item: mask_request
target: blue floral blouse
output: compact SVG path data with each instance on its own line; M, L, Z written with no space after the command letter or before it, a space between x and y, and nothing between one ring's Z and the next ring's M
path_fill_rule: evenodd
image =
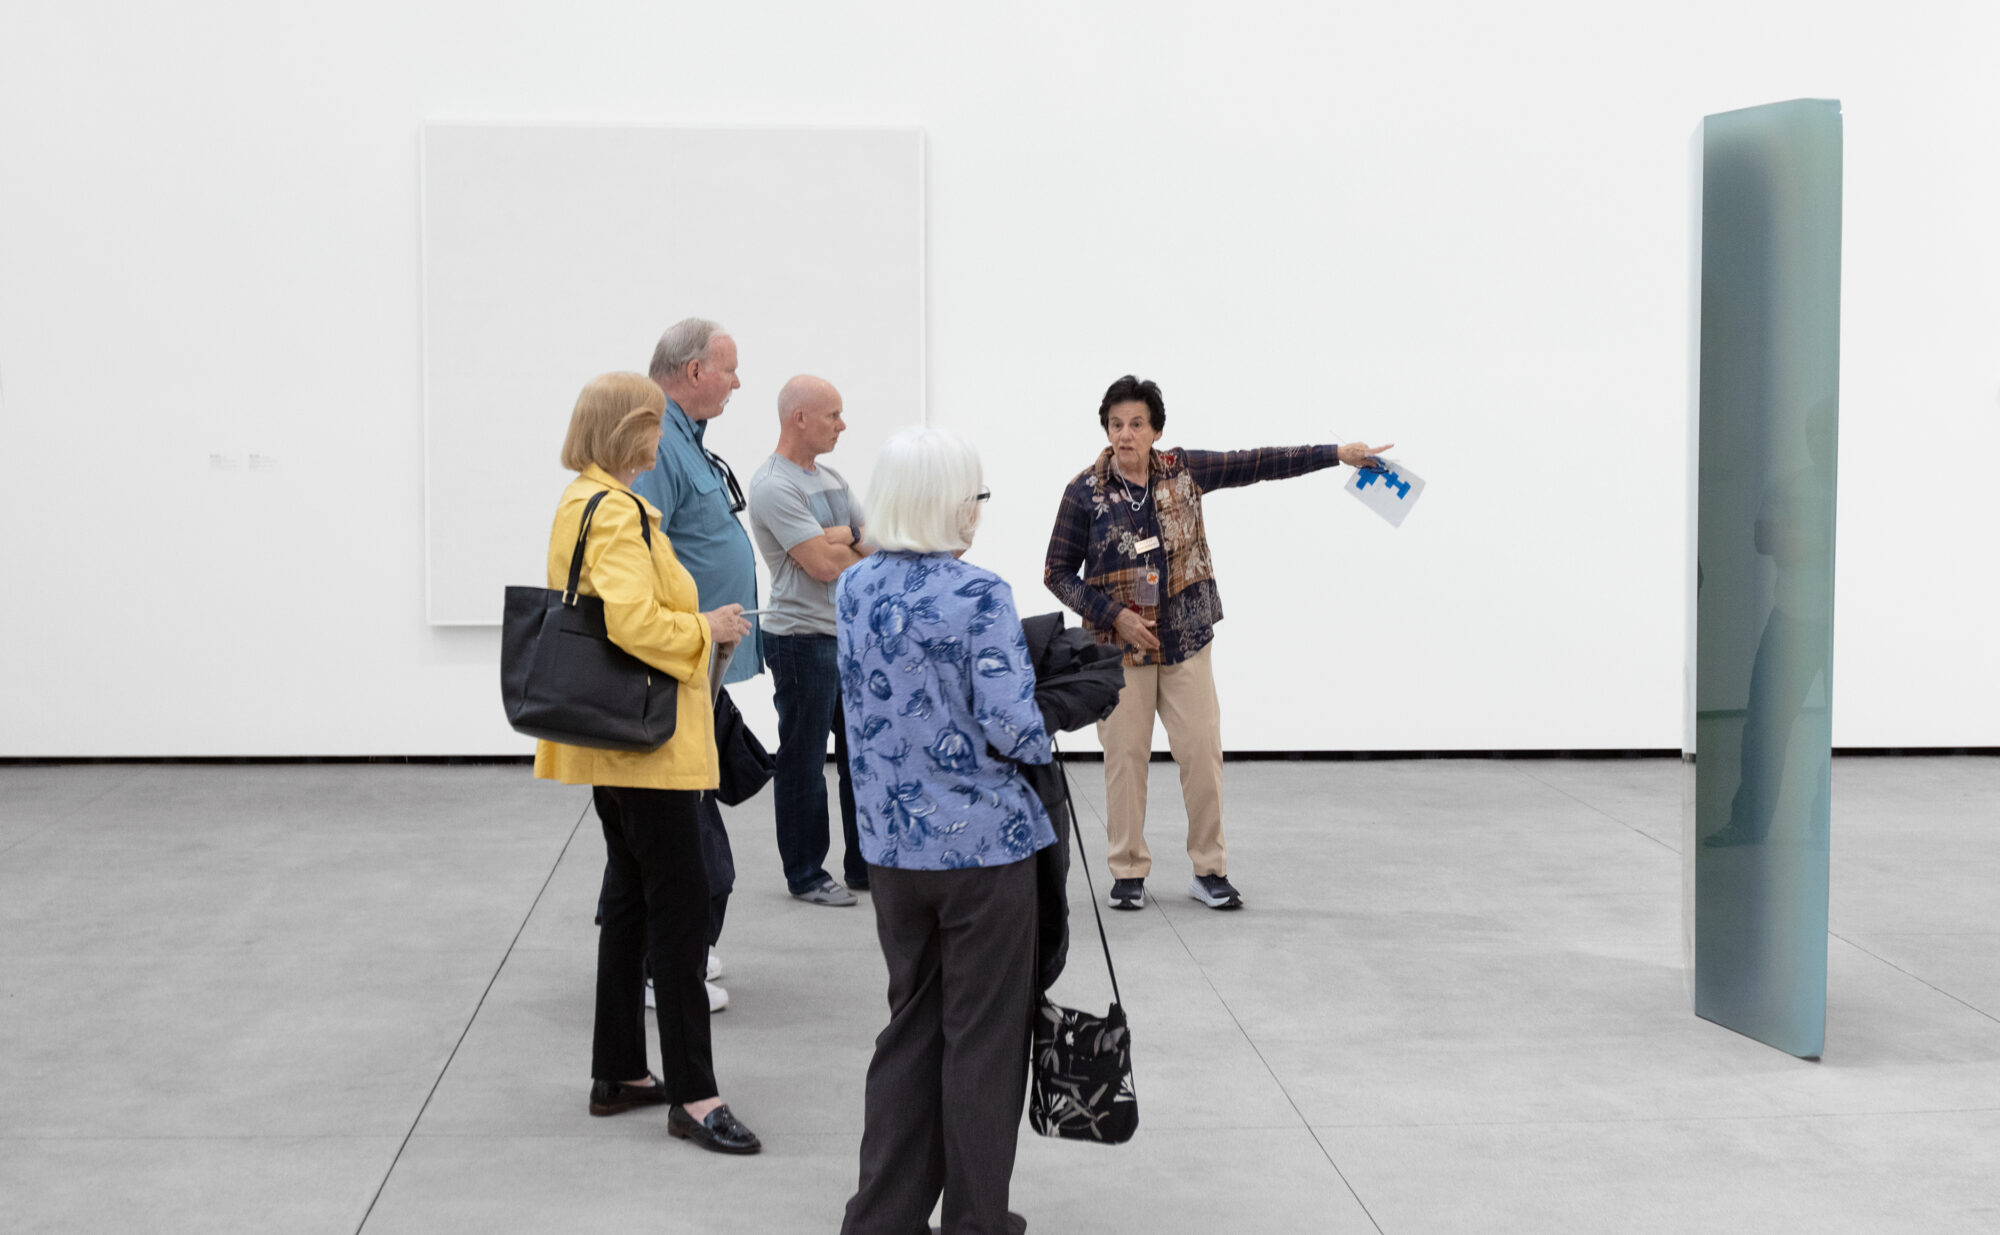
M1051 762L1051 743L1034 698L1035 679L1022 626L1008 585L996 575L946 554L877 553L842 573L835 587L838 649L850 768L863 856L872 864L908 870L939 870L1012 864L1055 842L1055 834L1040 800L1019 772L1018 764Z

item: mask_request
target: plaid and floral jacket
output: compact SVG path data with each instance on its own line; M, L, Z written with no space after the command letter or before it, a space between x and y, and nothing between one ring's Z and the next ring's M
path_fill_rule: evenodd
M1113 624L1122 609L1132 606L1154 621L1162 649L1152 653L1125 644L1125 665L1176 664L1199 653L1213 638L1213 627L1223 616L1201 515L1201 496L1213 490L1302 475L1339 464L1336 444L1220 452L1192 450L1152 451L1150 492L1128 485L1114 470L1108 446L1091 467L1078 474L1065 488L1045 561L1045 583L1064 605L1076 612L1101 643L1119 644ZM1138 587L1149 570L1160 571L1160 604L1139 606ZM1158 548L1139 548L1154 537L1160 541Z

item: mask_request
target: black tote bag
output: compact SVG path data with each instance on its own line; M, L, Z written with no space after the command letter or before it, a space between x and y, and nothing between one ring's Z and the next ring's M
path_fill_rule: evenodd
M1103 1017L1054 1004L1045 995L1039 996L1033 1020L1029 1117L1031 1127L1041 1135L1111 1144L1125 1143L1137 1132L1138 1110L1132 1072L1130 1036L1103 925L1069 794L1066 771L1061 773L1078 865L1083 866L1113 991L1113 1002Z
M626 751L654 751L672 737L676 726L679 681L622 650L608 637L602 599L579 594L585 544L596 509L610 489L591 497L582 517L565 590L511 586L506 589L501 664L503 701L510 726L526 736L575 746ZM641 505L641 529L650 551L652 534Z

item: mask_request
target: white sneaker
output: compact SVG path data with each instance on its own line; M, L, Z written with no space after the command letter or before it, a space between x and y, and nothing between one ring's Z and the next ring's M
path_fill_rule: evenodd
M725 989L711 981L704 981L711 1013L719 1012L727 1008L730 997ZM646 1008L653 1009L657 1008L654 984L651 979L647 979L645 984L644 999Z
M717 955L711 950L708 955L706 969L706 979L711 982L718 981L723 975L724 971L722 963Z

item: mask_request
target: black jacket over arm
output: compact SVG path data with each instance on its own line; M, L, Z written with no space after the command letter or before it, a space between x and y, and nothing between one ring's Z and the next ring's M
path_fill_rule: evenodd
M1105 719L1115 708L1125 680L1118 647L1099 644L1086 629L1063 629L1063 615L1057 612L1024 619L1023 624L1037 681L1035 696L1049 734L1077 730ZM1058 842L1037 853L1037 957L1038 989L1046 991L1056 982L1065 967L1068 943L1066 885L1069 866L1071 815L1065 774L1060 759L1045 765L1022 765L1022 773L1041 800L1055 830Z

